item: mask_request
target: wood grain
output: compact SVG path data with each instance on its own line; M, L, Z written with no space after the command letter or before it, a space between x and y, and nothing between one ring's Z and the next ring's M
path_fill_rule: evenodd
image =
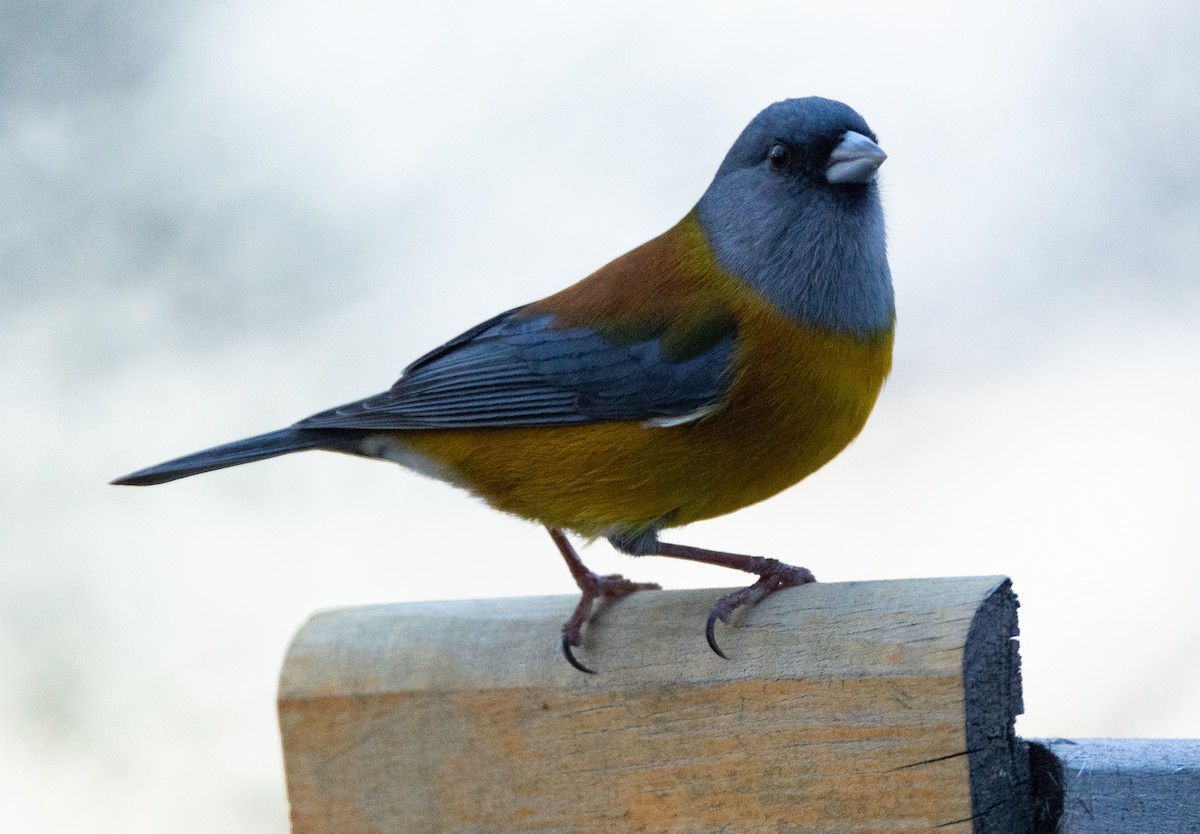
M731 661L714 656L703 642L703 621L719 590L639 593L610 607L589 632L581 658L600 673L584 676L557 656L557 632L576 599L559 597L390 605L317 613L297 634L282 671L279 708L294 833L298 834L377 832L781 832L1028 831L1027 754L1011 730L1019 699L1015 653L1015 600L1003 578L987 577L812 585L775 594L718 634Z
M1172 739L1038 739L1031 743L1039 834L1200 834L1200 740Z

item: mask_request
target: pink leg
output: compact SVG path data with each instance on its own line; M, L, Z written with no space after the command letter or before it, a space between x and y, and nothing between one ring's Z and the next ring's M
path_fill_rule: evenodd
M595 574L586 567L563 532L554 528L546 528L563 557L582 594L580 601L572 615L564 624L561 645L564 656L573 667L585 673L595 673L575 658L573 648L582 645L582 628L591 619L593 603L598 599L617 599L640 590L656 590L661 588L657 583L639 583L629 580L618 574L603 576Z
M773 559L710 550L689 546L659 542L653 552L658 555L695 561L734 569L758 575L760 579L748 587L719 598L710 613L706 625L706 637L711 649L719 656L726 657L716 641L714 631L717 620L727 623L733 612L740 607L753 605L777 590L815 582L815 576L806 568L792 566Z

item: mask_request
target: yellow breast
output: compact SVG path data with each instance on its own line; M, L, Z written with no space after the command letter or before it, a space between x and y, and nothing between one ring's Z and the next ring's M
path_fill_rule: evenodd
M769 497L806 477L838 454L862 429L891 366L892 331L864 340L824 332L788 321L760 298L740 289L729 300L738 322L739 348L731 389L725 407L703 419L669 428L622 422L582 426L406 432L396 438L416 454L434 463L453 481L503 511L589 536L679 525L727 513Z

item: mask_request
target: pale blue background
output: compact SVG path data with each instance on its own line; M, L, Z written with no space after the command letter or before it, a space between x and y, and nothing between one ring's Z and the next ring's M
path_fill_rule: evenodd
M273 698L278 665L291 633L313 608L380 601L571 592L572 583L543 531L485 510L462 494L383 465L312 453L143 491L105 487L106 479L177 454L267 429L386 387L409 359L488 315L558 289L670 225L692 206L745 121L773 99L813 93L843 99L865 114L891 156L882 173L900 315L895 372L863 437L829 468L771 502L677 533L678 540L796 560L826 579L1009 573L1021 597L1028 735L1200 735L1200 440L1200 6L1194 2L994 4L447 4L426 12L389 3L8 3L0 12L0 736L5 829L53 832L284 832L286 821ZM599 545L585 553L592 566L674 586L731 585L745 578L714 569L619 557Z

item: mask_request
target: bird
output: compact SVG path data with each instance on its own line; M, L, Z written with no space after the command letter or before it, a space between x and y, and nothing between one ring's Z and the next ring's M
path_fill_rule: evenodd
M211 448L116 478L114 485L151 485L299 451L324 450L386 461L473 493L495 509L545 526L582 594L561 632L560 648L568 663L583 672L595 672L575 656L597 603L660 586L592 572L584 565L567 534L589 541L604 538L624 554L662 556L733 568L759 577L753 584L717 599L704 626L708 645L725 658L715 636L715 625L777 591L815 581L812 571L774 559L664 542L661 531L732 512L777 494L827 464L861 432L891 369L896 312L877 171L887 156L863 117L845 103L815 96L777 101L758 113L737 137L699 201L671 228L555 294L496 315L414 360L386 392L314 414L286 428Z

